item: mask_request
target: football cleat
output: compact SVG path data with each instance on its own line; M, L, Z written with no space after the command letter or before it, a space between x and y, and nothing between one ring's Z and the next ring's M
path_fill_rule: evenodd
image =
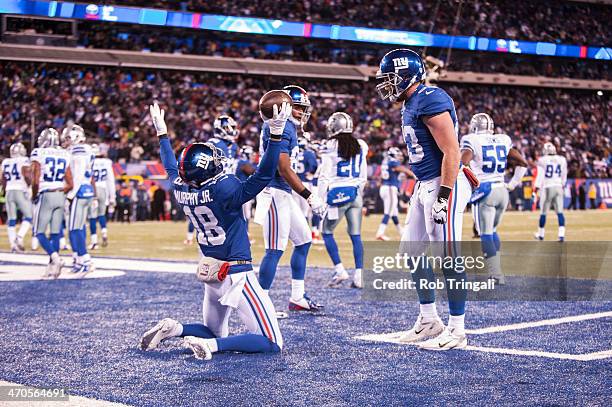
M102 247L107 247L108 245L108 238L106 236L102 236Z
M160 321L152 328L143 335L139 343L139 348L145 351L155 349L159 344L163 340L171 337L175 337L179 335L180 325L177 321L170 318L165 318Z
M377 235L376 238L376 240L385 241L390 241L390 238L388 236L384 235Z
M427 350L435 350L440 351L444 350L461 349L465 349L467 346L467 339L466 334L460 335L454 333L455 329L447 327L440 335L434 338L424 342L418 344L419 348Z
M23 238L19 237L18 236L15 240L15 247L17 252L19 253L23 253L25 250L25 248Z
M433 337L436 337L442 333L445 327L441 319L437 317L427 320L420 314L412 329L400 336L399 341L403 343L413 343L420 342Z
M340 271L342 272L336 272L333 276L331 280L328 284L328 287L333 288L339 288L342 284L345 281L349 279L349 275L347 271L345 270Z
M563 243L564 241L564 237L558 237L558 242L559 242Z
M51 260L50 260L45 269L45 271L42 277L43 279L47 279L52 278L51 269L52 271L52 266L53 264Z
M62 269L64 265L64 260L60 258L59 259L59 260L55 262L51 261L48 267L48 276L54 279L56 279L60 276Z
M536 240L543 241L544 239L544 237L539 235L537 232L535 233L534 234L534 239Z
M91 243L88 248L90 250L97 250L99 248L97 243Z
M212 351L208 342L210 339L201 338L192 336L185 337L183 342L183 346L189 349L193 352L195 358L199 360L212 360Z
M315 313L320 311L323 307L322 305L318 304L312 300L305 294L301 299L297 300L289 299L289 311L302 311L311 312Z

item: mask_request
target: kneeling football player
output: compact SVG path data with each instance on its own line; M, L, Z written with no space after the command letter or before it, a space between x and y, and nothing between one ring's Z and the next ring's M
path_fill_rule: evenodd
M199 262L197 277L204 282L203 324L184 324L169 318L164 319L142 336L140 343L141 350L155 349L162 340L172 337L183 337L185 346L193 351L196 358L208 360L217 351L252 352L278 352L282 349L283 341L276 317L275 309L268 295L261 287L253 270L250 245L241 205L251 200L271 181L278 165L281 140L286 137L285 124L291 113L291 105L284 103L280 106L274 105L274 116L267 121L271 135L271 141L256 172L242 183L236 176L223 171L223 152L211 143L195 143L187 145L176 160L168 137L163 111L155 104L149 108L160 143L162 161L171 181L174 195L185 213L197 230L198 242L203 256ZM237 311L249 333L228 337L230 312Z

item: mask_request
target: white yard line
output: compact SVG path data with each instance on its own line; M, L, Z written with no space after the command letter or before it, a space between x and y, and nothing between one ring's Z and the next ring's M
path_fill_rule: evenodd
M512 355L531 356L580 361L589 361L608 358L612 357L612 349L583 354L573 354L549 352L534 350L472 346L468 346L465 350ZM562 324L576 322L601 318L612 317L612 311L580 315L536 321L491 327L471 330L466 330L466 333L472 335L479 335L503 332L507 331ZM399 339L405 331L396 332L381 334L371 334L354 337L356 339L361 340L382 342L416 346L415 344L406 344L399 341Z
M31 401L2 401L1 404L4 407L39 407L43 406L66 407L79 407L83 406L88 407L126 407L129 405L112 402L79 396L75 396L69 395L68 401L51 400ZM0 381L0 386L23 387L23 385L6 381Z

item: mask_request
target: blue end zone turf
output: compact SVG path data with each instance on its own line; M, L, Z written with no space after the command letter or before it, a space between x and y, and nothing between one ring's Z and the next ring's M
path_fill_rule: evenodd
M72 394L135 405L160 406L183 405L197 406L270 405L463 405L467 404L558 405L610 405L610 373L612 358L586 362L529 356L518 356L470 351L454 351L443 353L421 351L412 346L360 340L356 336L408 330L413 324L418 311L417 303L363 302L357 290L322 288L332 275L331 270L309 269L306 276L306 288L310 296L326 306L324 316L294 315L280 322L286 347L281 355L216 354L210 362L197 361L174 340L159 351L141 352L136 347L141 335L161 318L172 317L187 323L201 321L202 287L191 274L129 272L123 277L88 280L1 282L0 310L1 328L0 379L29 385L67 387ZM566 352L576 354L609 350L611 318L603 318L560 325L470 336L471 345ZM466 324L471 329L612 310L612 303L468 302ZM278 310L286 309L290 285L290 270L280 267L271 296ZM447 320L444 303L437 306ZM232 332L237 332L236 318L232 318Z

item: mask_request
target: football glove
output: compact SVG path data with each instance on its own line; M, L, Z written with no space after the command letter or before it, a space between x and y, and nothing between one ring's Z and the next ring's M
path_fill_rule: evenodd
M444 224L447 222L448 214L448 200L452 191L452 189L441 184L436 201L432 204L432 218L435 223L440 224Z
M310 195L307 199L307 203L309 204L311 208L313 213L321 217L323 217L323 216L327 209L327 204L316 194L310 194Z
M167 134L167 128L166 124L164 120L165 111L158 106L157 102L149 107L150 115L158 137Z
M267 121L270 129L270 133L273 139L280 140L283 133L286 122L292 114L292 108L290 104L286 102L282 102L279 110L278 104L273 106L273 117Z

